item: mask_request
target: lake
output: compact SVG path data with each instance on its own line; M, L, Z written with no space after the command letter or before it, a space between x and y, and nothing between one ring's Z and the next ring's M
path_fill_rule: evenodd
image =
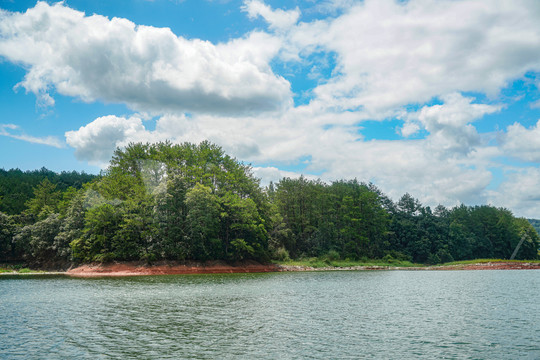
M21 277L0 277L0 359L155 359L239 359L420 359L540 359L540 272L533 270L487 271L346 271L254 274L186 275L116 278L80 279L59 276Z

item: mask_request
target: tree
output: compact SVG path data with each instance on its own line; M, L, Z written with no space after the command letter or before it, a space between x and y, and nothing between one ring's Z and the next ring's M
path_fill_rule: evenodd
M122 220L121 213L117 205L113 205L105 202L104 204L90 208L85 215L85 225L81 237L71 242L73 256L75 260L84 262L101 261L99 262L114 260L115 256L112 243L115 235L120 229L120 224Z
M221 231L225 254L236 260L240 260L249 257L253 257L261 259L266 258L267 240L267 234L263 221L258 212L255 202L249 198L244 199L234 193L228 192L221 199L221 221L222 229Z
M113 234L111 246L114 258L120 260L143 260L152 261L157 258L156 237L155 225L153 218L153 211L154 205L152 196L147 195L137 199L130 199L124 202L119 206L120 220L118 225L119 229Z
M323 198L315 195L323 191L324 184L310 181L303 177L297 179L283 178L276 186L276 190L275 201L286 225L292 232L290 243L291 247L287 249L294 258L302 254L311 255L317 255L319 245L314 242L317 229L318 221L321 218L317 201Z
M27 202L28 212L34 216L37 220L43 220L51 214L56 212L61 196L60 192L56 190L57 186L50 182L48 178L45 178L38 186L34 188L34 197Z
M71 258L71 243L81 237L84 230L86 209L85 208L85 190L80 190L73 194L69 194L70 201L66 208L63 212L65 213L61 223L59 234L55 238L55 247L58 249L59 255L65 258Z
M224 257L222 242L218 237L220 224L220 215L221 211L218 197L214 195L209 187L199 184L197 184L186 193L186 204L188 211L186 218L187 238L188 250L190 257L197 260L220 259Z
M14 215L21 214L27 207L25 204L34 197L34 190L44 179L48 179L51 183L57 186L57 190L62 192L71 186L79 190L83 184L91 181L97 177L94 175L75 172L63 172L59 174L44 168L37 170L24 172L19 169L14 169L8 170L0 169L0 204L0 211L10 215Z
M15 246L23 253L24 260L33 265L40 267L54 267L59 263L64 263L69 260L63 251L56 246L55 239L60 231L61 222L58 214L50 214L48 217L31 225L24 226L14 237Z
M166 183L163 190L157 192L154 218L156 225L157 237L158 241L157 248L160 257L175 260L184 260L188 255L188 247L186 241L187 234L186 223L186 218L188 210L186 203L186 194L188 190L187 183L182 175L171 172Z
M514 223L517 229L520 240L524 237L524 241L521 246L516 256L516 259L539 259L539 254L538 250L540 247L540 237L538 233L532 225L527 219L521 218L515 218Z
M0 212L0 262L6 262L14 259L14 255L13 238L15 231L15 225L12 219L9 215Z
M418 212L421 207L421 205L417 199L413 198L410 194L406 193L400 199L397 204L397 207L399 211L409 216L419 215L418 214Z

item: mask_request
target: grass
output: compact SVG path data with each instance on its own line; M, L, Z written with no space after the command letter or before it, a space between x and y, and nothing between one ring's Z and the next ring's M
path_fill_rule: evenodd
M472 260L467 260L457 261L441 264L444 265L466 265L473 264L494 263L500 262L507 263L540 263L540 260L516 260L496 259L476 259Z
M15 265L13 266L6 266L0 267L0 274L3 273L10 273L25 274L44 273L47 271L40 270L36 270L20 266L21 265Z
M309 259L304 259L281 261L275 261L276 264L287 266L297 266L319 268L333 267L340 268L364 266L375 266L398 267L412 267L423 266L425 265L416 264L406 261L394 260L390 262L376 259L366 260L331 260L323 258L307 258Z
M320 258L314 257L312 258L308 258L295 260L277 261L273 262L279 265L290 266L312 267L315 268L326 268L331 267L340 268L366 266L403 267L427 267L432 265L424 264L418 264L407 261L392 259L391 261L387 261L379 259L349 260L330 260L326 258ZM474 264L503 262L526 263L540 263L540 260L516 260L494 259L475 259L473 260L469 260L457 261L434 265L437 266L465 265Z

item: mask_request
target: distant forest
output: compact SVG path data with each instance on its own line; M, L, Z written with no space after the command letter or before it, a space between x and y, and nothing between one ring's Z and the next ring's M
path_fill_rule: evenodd
M540 220L536 219L528 219L528 220L538 233L540 234Z
M328 183L300 178L296 179L286 178L263 188L253 175L250 167L229 156L218 146L205 141L197 145L188 143L174 145L168 142L151 144L136 143L115 151L107 170L98 176L74 172L55 173L46 169L29 172L0 170L0 262L20 262L39 267L64 267L74 263L140 260L151 262L159 260L223 260L231 262L248 259L260 261L281 260L327 256L336 259L383 259L390 262L394 259L430 264L479 258L509 258L517 244L524 239L516 259L537 259L540 240L535 227L540 221L514 217L510 210L488 206L460 206L449 208L440 205L432 209L406 193L395 203L372 184L351 180Z
M71 172L62 172L59 174L45 168L38 170L24 172L18 169L12 169L8 171L0 168L0 212L10 215L14 215L22 213L26 208L27 201L34 197L34 190L42 181L46 179L51 183L55 185L57 190L63 192L72 187L76 189L81 189L82 185L91 181L97 176L95 175L87 174L83 172L81 173L75 171Z

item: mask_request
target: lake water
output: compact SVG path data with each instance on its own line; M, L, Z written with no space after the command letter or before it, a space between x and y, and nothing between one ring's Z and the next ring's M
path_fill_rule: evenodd
M540 272L532 270L492 271L358 271L209 275L186 275L120 278L76 279L61 277L0 277L0 359L168 359L194 358L199 359L420 359L540 359Z

